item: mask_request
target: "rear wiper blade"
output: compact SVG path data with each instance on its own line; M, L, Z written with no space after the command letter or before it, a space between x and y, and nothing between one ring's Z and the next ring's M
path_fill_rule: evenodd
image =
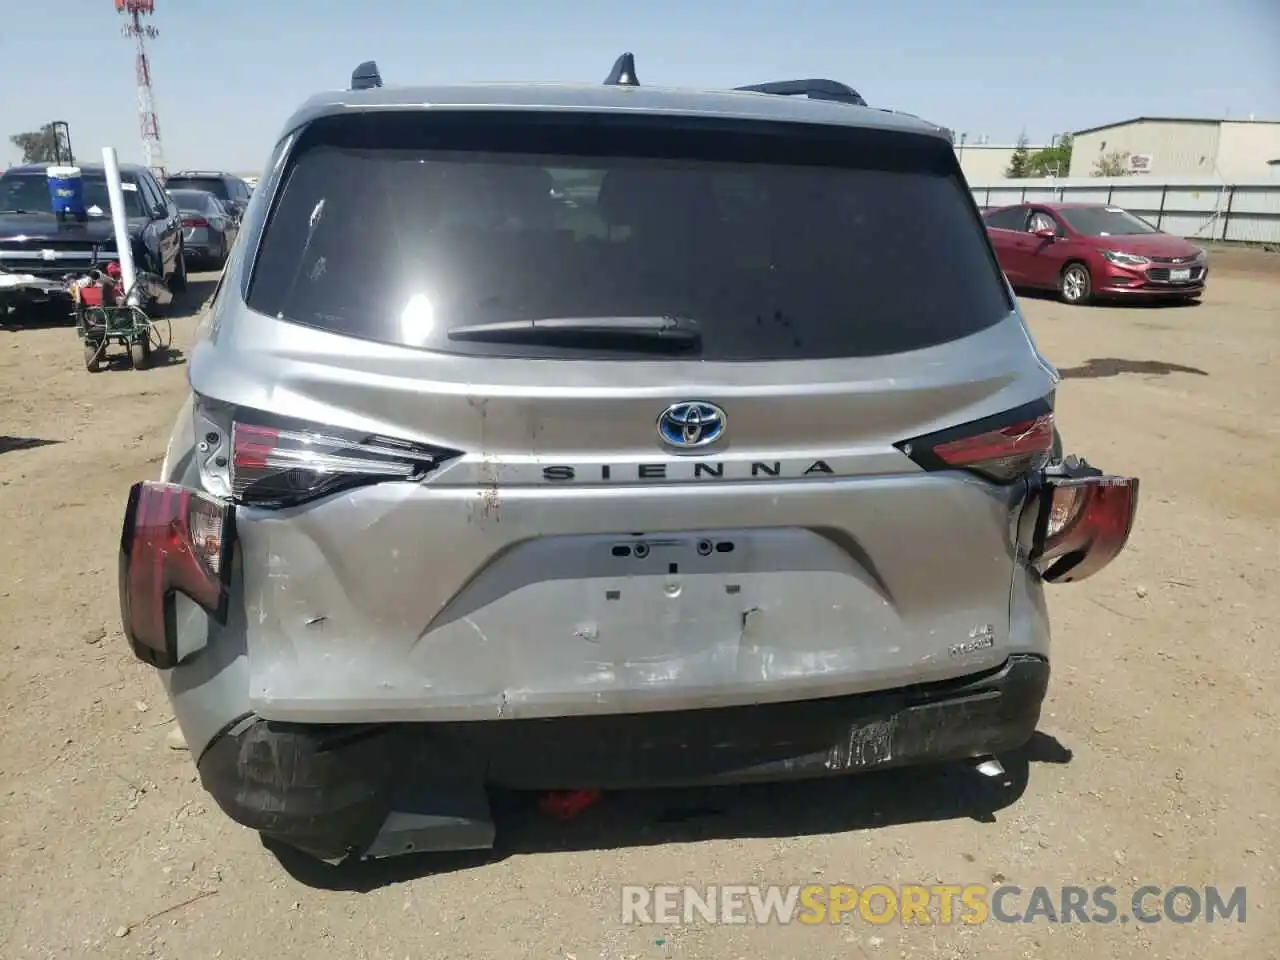
M590 343L604 343L621 348L633 347L646 348L692 349L701 344L701 334L696 321L674 316L622 316L618 317L564 317L482 323L455 327L448 331L449 339L458 341L543 344L573 346Z

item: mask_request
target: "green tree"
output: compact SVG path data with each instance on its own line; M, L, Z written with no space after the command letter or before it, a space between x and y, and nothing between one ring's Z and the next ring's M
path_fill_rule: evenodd
M1054 139L1050 146L1037 151L1030 156L1027 163L1028 175L1032 177L1057 176L1066 176L1070 169L1073 144L1073 137L1069 134L1062 134Z
M1019 137L1005 174L1006 178L1013 179L1025 178L1029 176L1029 169L1030 154L1027 137L1024 131Z
M39 130L12 135L9 140L22 154L22 163L55 162L59 156L60 149L63 156L70 156L70 148L65 138L58 132L53 123L42 125Z
M1096 177L1115 177L1128 175L1132 172L1129 167L1130 153L1121 151L1112 151L1101 156L1096 160L1091 176Z

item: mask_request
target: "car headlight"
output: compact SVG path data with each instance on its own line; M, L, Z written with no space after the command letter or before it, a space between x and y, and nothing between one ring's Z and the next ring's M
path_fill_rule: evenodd
M1104 250L1100 252L1104 258L1112 263L1123 266L1141 266L1149 264L1151 261L1145 257L1121 252Z
M1195 262L1202 263L1207 260L1207 252L1203 249L1198 249L1194 258Z

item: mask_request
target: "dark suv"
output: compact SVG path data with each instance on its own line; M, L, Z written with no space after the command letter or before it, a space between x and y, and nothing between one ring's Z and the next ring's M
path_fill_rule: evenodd
M81 164L87 215L83 221L62 223L52 211L46 173L50 163L13 166L0 176L0 274L29 276L49 283L7 288L6 300L17 305L42 306L58 316L69 315L71 301L59 284L64 275L84 273L117 257L106 177L101 164ZM143 166L120 164L123 197L134 262L139 270L163 278L169 292L181 292L187 285L187 269L179 211L150 170Z
M230 173L215 171L180 171L166 177L165 186L166 190L201 190L212 194L220 200L237 219L242 218L252 192L243 179Z

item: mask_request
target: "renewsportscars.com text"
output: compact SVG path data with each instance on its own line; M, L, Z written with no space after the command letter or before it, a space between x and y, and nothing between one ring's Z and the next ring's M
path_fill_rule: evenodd
M824 924L859 920L872 924L918 924L1049 923L1124 924L1246 922L1246 888L1178 885L1167 886L1145 885L1122 891L1114 886L1021 887L1016 885L872 885L860 888L848 885L798 885L624 886L621 891L623 924Z

